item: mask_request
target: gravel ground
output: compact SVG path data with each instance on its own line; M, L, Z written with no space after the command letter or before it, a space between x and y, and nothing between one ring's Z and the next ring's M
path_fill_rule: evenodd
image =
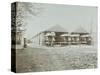
M33 72L48 71L62 70L66 70L81 69L86 69L97 68L97 50L95 48L89 47L51 47L53 48L48 47L40 48L35 48L29 47L23 50L17 50L16 53L16 66L17 64L16 68L17 72L21 73L22 72Z

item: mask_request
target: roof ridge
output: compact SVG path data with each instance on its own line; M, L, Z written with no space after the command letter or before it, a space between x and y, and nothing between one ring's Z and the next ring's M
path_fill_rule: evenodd
M57 24L47 29L46 31L50 31L59 32L67 32L66 29L65 29L61 26Z

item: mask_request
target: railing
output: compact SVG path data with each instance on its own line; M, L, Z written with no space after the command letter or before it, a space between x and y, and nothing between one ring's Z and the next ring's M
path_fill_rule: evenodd
M45 41L45 44L48 45L78 45L82 44L91 45L91 42L93 41L70 41L62 42L58 42L52 41L54 42L49 41Z

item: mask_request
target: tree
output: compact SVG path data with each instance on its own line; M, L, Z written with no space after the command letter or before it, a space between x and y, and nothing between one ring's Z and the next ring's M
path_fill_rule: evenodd
M38 16L43 10L43 6L40 4L34 3L24 2L20 2L18 3L17 4L17 8L16 21L16 25L22 27L23 26L24 28L27 23L24 21L25 17L26 19L29 15L31 19L31 16Z
M18 34L22 35L17 37L19 38L23 38L22 37L26 30L25 26L27 25L27 22L25 22L25 18L28 18L26 17L31 18L33 16L37 16L42 12L43 8L41 4L36 3L22 2L18 2L16 6L17 7L16 10L17 10L16 15L16 29L18 30L16 30ZM20 33L19 34L19 32L20 32ZM25 39L25 38L24 37L24 39Z

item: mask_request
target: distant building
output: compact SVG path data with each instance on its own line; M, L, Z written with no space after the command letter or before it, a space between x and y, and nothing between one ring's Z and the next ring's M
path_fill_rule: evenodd
M81 27L77 29L77 30L70 33L60 26L58 25L56 25L46 30L39 33L32 38L33 42L33 46L36 46L34 45L39 46L59 46L74 45L78 45L82 44L91 45L92 39L91 34L87 32L84 28Z
M92 39L91 34L84 29L85 28L80 27L79 28L72 32L71 35L79 35L75 37L72 36L72 39L73 37L75 42L77 38L77 44L84 44L91 45L92 41Z
M35 36L33 38L33 46L34 44L41 45L52 46L57 45L61 45L62 43L63 41L64 43L63 37L62 39L61 35L66 33L67 34L68 33L65 29L58 25L56 25L52 27L42 32L41 32Z

